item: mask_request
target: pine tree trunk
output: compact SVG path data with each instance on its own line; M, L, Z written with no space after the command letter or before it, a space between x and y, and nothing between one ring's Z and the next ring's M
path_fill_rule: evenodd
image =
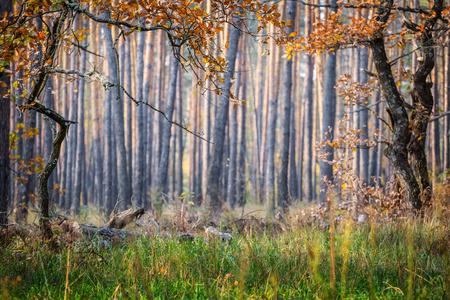
M127 171L128 175L128 188L132 190L133 182L133 147L132 149L133 141L133 128L132 123L133 117L133 104L130 98L125 100L127 104L126 109L126 126L127 133L126 136L127 165L128 165ZM125 40L125 63L122 68L125 73L124 80L124 85L127 91L132 91L132 77L131 58L131 54L130 47L131 39ZM131 197L132 192L131 190L129 192Z
M85 81L81 79L79 83L78 97L77 101L78 103L78 113L76 129L77 129L77 140L76 151L74 185L72 196L71 211L71 215L77 215L79 211L80 203L80 195L84 198L88 195L81 194L82 188L83 174L83 170L85 167L85 153L84 134L85 136L84 127L85 112L84 103L84 91ZM85 72L86 66L86 52L82 50L80 61L81 59L81 64L80 68L82 72ZM86 28L87 26L87 20L85 18L83 27Z
M290 140L289 164L289 189L291 201L295 201L299 199L299 191L297 171L296 156L296 137L297 131L296 133L295 108L295 104L292 100L291 105Z
M336 84L336 54L330 54L326 56L326 61L324 77L324 88L322 126L321 139L320 143L327 141L331 142L333 140L335 128L334 129L336 110L336 96L334 87ZM328 180L333 182L333 167L329 162L333 161L334 155L334 149L330 145L326 145L323 150L329 155L326 155L326 162L321 158L320 165L320 176L319 176L321 183L319 196L320 202L324 202L326 200L328 191L327 186L322 184L322 180Z
M278 205L286 212L291 202L291 198L289 194L288 182L289 162L289 154L291 139L291 111L292 81L293 73L292 75L293 61L291 59L285 61L285 72L284 89L285 95L284 99L283 120L282 130L283 134L283 139L281 153L281 165L278 186ZM286 33L289 36L293 30L293 26L295 26L296 1L290 1L286 7L286 20L293 20L291 24L292 28L287 28Z
M309 201L313 201L313 187L312 178L313 174L312 170L313 164L312 156L313 147L312 143L313 137L313 123L314 103L313 90L314 86L313 82L314 72L314 66L312 56L306 56L306 63L305 86L304 93L305 97L304 114L304 135L303 139L304 143L304 184L304 192L305 198ZM312 21L311 14L311 7L306 7L306 33L308 36L311 32Z
M239 206L242 207L246 204L246 195L245 191L246 183L246 146L246 117L247 103L240 108L241 113L240 124L240 130L238 148L238 156L237 160L238 164L237 184L237 201ZM246 101L247 97L247 77L242 76L241 83L241 93L239 99ZM247 60L245 62L243 69L247 66Z
M136 106L136 119L137 127L136 125L135 143L136 159L134 162L135 177L133 181L133 199L137 206L138 207L143 207L144 203L144 196L142 192L144 183L143 179L144 175L145 154L144 151L144 114L143 110L145 109L143 105ZM143 96L143 85L144 59L143 55L144 47L144 33L137 33L136 54L136 98L141 100Z
M363 183L368 184L369 182L369 152L368 145L363 145L363 147L360 151L360 175ZM367 82L367 74L363 71L368 69L368 48L361 48L360 51L359 78L359 82L364 86ZM359 113L359 128L362 130L361 139L366 141L369 137L368 130L369 132L368 119L369 119L368 110L363 108L368 105L363 103L361 107L362 108Z
M124 210L131 205L131 193L129 183L127 166L127 154L125 146L124 114L124 101L120 97L121 94L118 88L113 87L111 90L111 103L113 116L114 128L113 135L115 139L115 148L117 168L117 181L114 180L114 186L116 186L118 196L116 200L114 197L114 207L119 201L121 204L121 209ZM105 41L106 53L109 70L109 81L114 84L119 83L119 71L113 41L111 34L111 29L106 29L106 36Z
M236 181L237 171L237 158L238 126L238 122L237 118L238 108L233 106L230 113L230 154L227 160L228 168L227 177L228 175L227 184L227 195L226 200L230 209L234 209L236 203L237 189ZM241 75L238 68L237 73L237 78L235 88L236 97L239 95L239 91L241 80ZM237 57L237 65L240 66L242 59L242 50L240 47Z
M164 192L167 182L167 178L169 174L169 170L170 144L172 129L172 124L167 121L165 121L163 126L161 150L161 157L159 162L158 173L157 196L155 206L158 215L162 214L162 193ZM167 100L164 107L164 112L169 120L173 120L173 114L176 97L177 82L179 63L175 57L171 57L170 68L169 88ZM179 48L175 48L175 55L178 55Z
M183 192L183 153L184 149L183 142L183 135L182 128L178 126L178 156L177 171L178 193L180 197ZM182 116L183 111L182 82L181 69L179 69L178 81L177 106L178 121L181 125L183 121L183 114Z
M228 114L231 88L232 84L231 80L234 75L236 57L240 35L240 31L230 25L229 30L229 43L226 56L227 66L227 71L224 76L223 89L220 99L219 107L216 114L213 134L214 138L214 144L211 153L211 165L208 172L207 188L206 199L213 218L215 218L220 213L222 205L222 200L219 193L219 181L222 167L222 163L224 148L225 130L228 119Z
M370 151L369 170L369 182L371 186L377 186L379 182L377 171L377 166L380 162L378 160L378 154L381 150L381 143L379 143ZM376 116L372 116L372 129L374 132L380 129L379 120ZM373 100L374 104L380 102L380 95L378 91L376 91ZM377 104L373 107L373 111L378 115L380 114L381 110L380 111L381 104Z

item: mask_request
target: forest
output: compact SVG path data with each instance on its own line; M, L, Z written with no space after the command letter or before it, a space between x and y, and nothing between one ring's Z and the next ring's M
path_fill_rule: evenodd
M115 298L260 299L272 298L291 299L377 298L388 299L444 299L450 296L450 35L450 5L449 1L301 0L2 0L0 6L0 294L2 299L108 299Z

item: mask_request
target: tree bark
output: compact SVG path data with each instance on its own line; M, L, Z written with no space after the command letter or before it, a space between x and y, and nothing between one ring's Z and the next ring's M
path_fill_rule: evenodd
M240 130L238 148L238 156L237 160L239 168L237 178L237 201L239 206L242 207L246 204L246 193L245 189L246 185L246 126L246 117L247 103L240 108L241 113L240 126ZM247 77L242 76L241 83L241 90L240 99L246 101L247 95ZM245 59L244 70L247 64Z
M334 86L336 85L336 55L335 53L327 55L326 59L324 79L324 86L323 107L321 140L320 143L329 142L333 140L335 128L334 129L336 110L336 95ZM330 145L326 145L323 150L327 153L325 160L320 160L320 174L319 178L321 179L319 198L321 203L325 201L327 197L328 187L322 184L322 180L327 180L333 183L333 165L328 162L333 161L334 155L334 149Z
M235 206L236 202L237 190L236 180L237 170L237 162L238 122L237 118L238 108L233 106L231 110L230 127L230 154L227 160L228 167L227 194L227 202L229 207L233 210ZM236 96L238 96L240 87L241 75L238 69L235 90ZM237 59L237 63L238 67L241 63L242 59L241 51L239 51Z
M159 216L162 212L162 193L164 192L167 182L168 173L170 150L170 145L172 126L171 122L164 122L163 126L161 150L161 157L159 162L158 173L157 193L155 207L157 213ZM171 57L170 65L170 69L169 88L167 101L165 105L164 112L169 120L173 120L173 113L175 104L177 87L177 82L179 63L176 57ZM179 55L179 48L174 48L175 55Z
M278 184L278 205L286 212L291 202L288 185L289 159L289 154L291 139L291 118L292 76L293 61L290 59L285 61L285 68L284 93L285 91L284 105L283 134L283 141L281 153L281 166ZM289 36L293 31L293 26L295 26L296 1L290 1L286 7L286 19L292 21L291 26L286 29L286 35Z
M443 128L444 134L444 170L450 169L450 119L447 117L444 123L444 130ZM449 111L450 109L450 54L450 50L446 47L446 51L445 76L446 88L444 92L446 101L446 107L445 111ZM450 36L447 36L447 43L450 43Z
M369 170L369 184L376 187L379 182L377 170L378 164L382 163L378 159L379 155L378 154L381 150L381 143L379 143L370 151ZM373 131L380 130L380 123L379 119L374 116L372 118L372 127ZM376 114L379 115L381 111L381 104L376 104L373 109ZM378 103L380 99L379 91L376 91L373 99L373 103Z
M313 147L312 143L313 137L313 123L314 103L313 90L314 86L313 82L314 72L314 65L312 57L308 55L306 59L305 90L304 123L304 155L305 159L304 164L304 181L303 185L305 198L309 201L313 201L313 187L312 178L313 174L312 169L313 165L312 154ZM311 7L306 7L306 31L307 37L311 32L312 21L311 14Z
M111 90L111 104L113 112L114 122L114 132L117 160L117 178L118 196L116 201L121 203L121 208L124 209L131 205L131 194L128 175L127 164L127 153L125 145L124 116L124 106L123 99L119 98L121 94L117 88L113 87ZM119 71L114 44L111 34L113 33L107 27L105 39L106 53L109 70L109 81L115 84L119 83Z
M430 139L432 163L432 183L434 188L438 182L439 178L438 178L441 171L441 162L440 139L441 141L440 132L440 120L437 120L431 123L431 135ZM436 64L433 73L433 80L434 84L433 89L433 96L434 100L433 109L433 113L437 115L439 114L438 107L439 109L440 95L440 90L442 90L442 84L443 80L439 80L439 64Z
M291 103L291 110L290 139L289 162L289 190L291 201L295 201L299 199L299 191L297 171L296 156L296 137L297 131L296 133L295 118L295 104L293 100Z
M5 97L10 87L10 78L7 73L2 71L0 74L0 226L4 225L8 223L8 207L9 201L10 179L10 162L9 158L10 150L9 140L10 126L10 97ZM12 11L12 0L7 0L0 3L0 13L3 17L5 13L9 15ZM4 67L8 69L8 66Z
M136 136L136 159L134 163L135 174L135 178L133 181L133 199L138 207L143 207L145 198L142 192L144 183L144 166L145 162L144 143L144 138L145 138L143 130L144 126L144 105L140 105L136 107L136 120L137 124L135 138ZM142 100L143 94L143 83L144 61L143 55L144 45L144 33L137 33L136 60L136 85L137 99Z
M77 215L79 211L81 194L84 199L87 195L81 193L82 189L83 174L83 170L85 167L85 142L84 118L85 113L84 102L84 90L85 82L82 78L79 83L78 100L77 98L78 105L78 109L77 140L78 142L76 146L75 174L74 186L73 190L71 208L71 215ZM86 52L82 50L80 61L81 59L81 66L80 68L82 72L85 72L86 64ZM83 27L87 28L87 19L85 19Z
M228 114L231 88L232 84L231 80L234 74L236 57L240 33L239 29L229 26L229 43L226 56L227 64L227 71L224 76L223 89L219 104L220 106L217 110L213 134L214 138L214 144L211 153L212 156L211 163L208 173L206 200L208 204L211 213L211 217L215 218L220 212L222 205L223 199L221 199L219 192L219 184L224 148L225 130L228 118Z
M367 147L363 147L360 151L360 176L364 184L369 184L369 150ZM359 83L364 86L367 82L367 74L363 71L368 69L368 48L360 48L359 73ZM359 129L362 130L361 139L366 141L369 137L368 130L369 130L368 123L369 116L368 114L368 110L363 108L367 106L365 103L361 103L361 109L359 113Z
M421 54L423 59L418 62L418 68L414 75L414 84L412 94L413 104L415 108L410 115L411 123L413 131L408 149L411 159L412 168L420 189L420 195L422 199L415 205L414 199L411 199L415 208L420 210L420 204L430 205L431 200L431 188L428 176L427 161L425 149L429 118L433 108L434 101L431 89L433 84L427 80L435 65L435 49L436 42L434 38L434 28L438 19L439 18L435 17L427 20L424 28L419 37L419 41L421 45ZM443 0L438 0L433 3L432 11L435 16L440 16L443 9Z
M373 56L381 86L389 107L388 112L391 118L392 130L392 141L385 150L385 154L391 162L393 169L403 191L405 199L416 209L420 209L422 205L422 198L426 203L430 197L428 176L425 152L426 131L428 123L428 117L432 110L433 102L431 91L431 84L425 81L434 66L434 55L432 30L425 29L420 41L427 46L424 49L424 58L414 75L413 104L420 110L419 104L425 109L422 113L415 110L411 113L411 124L405 107L405 103L398 91L386 53L383 30L379 29L375 34L371 42ZM377 18L382 22L387 22L390 14L390 8L381 11ZM412 164L410 165L408 159L408 151L411 157ZM411 135L410 125L414 129Z
M24 220L26 223L28 212L31 208L33 201L33 197L35 196L36 188L36 178L34 172L25 177L28 180L25 184L24 200L25 216ZM36 137L34 135L33 137L25 139L24 143L24 147L23 158L25 162L28 162L35 157L36 153L35 144ZM28 111L25 115L26 130L33 129L36 127L36 111Z
M128 169L127 167L128 179L129 194L131 197L131 191L133 184L133 133L132 118L133 106L132 102L129 98L126 103L127 103L127 115L126 120L127 138L126 142L127 160ZM130 47L131 39L127 39L125 42L125 63L122 68L125 73L124 83L125 87L128 91L132 91L132 77L131 58L131 54Z
M183 192L183 153L184 149L183 144L183 135L182 128L178 126L178 140L177 138L178 146L178 152L177 175L177 184L178 188L177 188L179 196L181 196ZM178 122L182 125L183 119L183 112L182 89L182 82L181 69L179 69L178 80L177 107Z
M69 215L71 211L72 204L75 200L73 198L74 194L75 172L76 153L77 145L77 130L74 130L73 135L71 131L66 142L68 146L67 161L66 184L64 187L67 190L64 194L65 202L64 210L67 215ZM78 96L80 92L78 88L79 84L79 80L74 80L69 83L70 104L69 109L69 120L77 120L78 110ZM77 69L78 60L76 55L72 54L70 57L70 70L74 70ZM76 17L73 21L73 32L77 31L79 27L78 24L78 19L81 17Z

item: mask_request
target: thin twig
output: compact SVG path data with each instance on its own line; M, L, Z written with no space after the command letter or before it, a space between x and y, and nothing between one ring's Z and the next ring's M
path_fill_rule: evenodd
M450 115L450 111L446 111L448 112L445 112L437 116L435 116L431 118L430 117L430 122L435 121L443 117Z

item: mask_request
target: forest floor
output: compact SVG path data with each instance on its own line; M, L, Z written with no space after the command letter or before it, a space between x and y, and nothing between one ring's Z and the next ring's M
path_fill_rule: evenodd
M360 223L344 216L339 221L330 225L296 220L295 216L282 221L247 218L245 222L225 222L218 228L233 235L233 240L228 242L209 238L207 244L202 237L191 241L180 239L179 230L181 224L150 234L134 236L128 240L114 243L110 246L95 240L79 240L63 246L57 251L50 250L47 244L36 237L23 240L18 238L0 250L0 299L229 299L267 299L271 298L290 299L450 299L450 253L449 214L438 213L426 218L400 218L389 220L370 218ZM194 234L202 235L199 230Z

